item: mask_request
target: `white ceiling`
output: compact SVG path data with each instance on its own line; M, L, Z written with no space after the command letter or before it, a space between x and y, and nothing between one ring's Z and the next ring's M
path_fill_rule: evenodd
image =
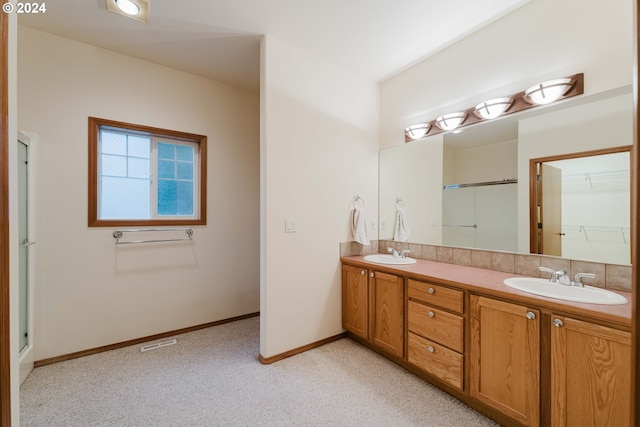
M259 44L261 35L267 34L376 81L381 81L434 53L529 1L525 0L211 0L150 0L150 24L143 24L108 11L104 0L57 0L46 3L46 14L19 15L19 24L195 74L245 87L257 89L259 85Z

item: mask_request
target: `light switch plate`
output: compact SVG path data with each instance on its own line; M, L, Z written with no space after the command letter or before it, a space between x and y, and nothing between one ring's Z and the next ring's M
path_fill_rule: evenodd
M285 219L285 232L289 233L293 233L297 231L297 220L295 219Z

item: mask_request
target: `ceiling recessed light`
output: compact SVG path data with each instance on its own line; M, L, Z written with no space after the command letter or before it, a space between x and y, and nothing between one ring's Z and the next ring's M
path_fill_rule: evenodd
M115 0L116 3L120 10L128 15L137 15L141 12L140 6L133 1L131 0Z
M149 21L149 4L148 0L105 0L108 10L121 15L141 22L148 23Z

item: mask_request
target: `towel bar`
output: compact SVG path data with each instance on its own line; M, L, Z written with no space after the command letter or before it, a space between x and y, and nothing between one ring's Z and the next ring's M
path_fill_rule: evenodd
M358 201L360 202L360 206L358 207L364 208L364 201L360 196L356 194L353 198L352 202L354 207L354 209L357 205Z
M148 228L146 229L137 229L115 230L112 235L116 239L115 244L118 245L140 243L174 242L175 241L185 241L192 240L193 233L193 229L189 228ZM185 237L181 238L161 239L138 240L130 241L119 241L123 237L123 233L138 232L153 232L180 231L184 232Z

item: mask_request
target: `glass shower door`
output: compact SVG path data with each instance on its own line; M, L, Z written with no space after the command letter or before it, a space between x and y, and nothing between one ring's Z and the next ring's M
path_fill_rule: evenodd
M442 218L443 224L443 230L442 239L443 245L450 246L517 252L517 185L512 181L493 181L495 182L465 184L446 186L443 192L442 202L443 210Z

